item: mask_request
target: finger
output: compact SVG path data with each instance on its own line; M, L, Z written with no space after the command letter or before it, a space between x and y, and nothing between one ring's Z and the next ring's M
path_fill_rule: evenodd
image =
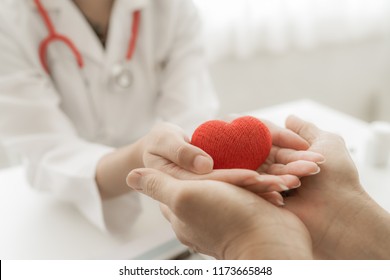
M209 180L220 181L234 185L238 185L240 186L254 184L260 181L260 175L256 171L243 169L217 169L219 170L214 170L210 173L201 175L187 173L185 177L179 179L202 180Z
M175 217L175 216L171 210L168 206L162 203L160 203L159 207L161 212L167 221L168 220L171 224L172 222Z
M128 186L168 206L170 205L172 194L175 193L176 189L175 179L157 170L144 168L132 170L128 175L126 179Z
M213 161L211 157L205 152L201 149L197 147L190 144L188 138L183 134L178 135L178 131L173 133L169 133L164 135L157 139L155 144L151 151L149 151L150 154L163 157L176 164L180 167L186 170L199 174L203 174L211 172L213 168Z
M271 192L275 191L278 192L286 191L292 189L298 188L301 184L301 183L298 177L291 175L283 175L279 176L271 175L261 175L262 180L255 184L243 186L242 187L249 191L257 194Z
M321 132L321 130L313 124L305 121L297 117L298 116L290 115L286 120L286 127L299 135L311 144L318 138L318 136Z
M314 162L318 164L321 164L325 162L325 157L322 155L318 153L310 151L298 151L290 149L278 149L276 153L275 154L275 161L278 163L287 164L296 161L302 160Z
M260 175L256 171L244 169L218 169L206 174L196 174L185 170L170 162L165 159L161 158L157 158L153 161L161 163L153 167L159 170L172 176L175 178L183 180L211 180L225 182L230 184L242 186L255 184L255 183L260 181L262 179L259 179Z
M301 137L295 133L287 129L283 128L280 127L266 120L262 120L267 126L271 132L273 145L285 148L288 148L298 150L306 150L310 147L309 146L308 142Z
M265 193L259 194L259 196L271 203L275 205L276 206L283 206L285 205L284 200L282 196L279 192L267 192L269 193Z
M300 182L298 177L291 175L285 175L279 176L264 174L260 174L256 172L251 170L241 169L220 169L204 175L200 175L185 173L187 174L181 173L181 175L185 175L185 177L181 177L178 179L191 180L208 180L219 181L242 187L248 189L256 190L258 192L268 192L274 190L281 191L296 187L300 185Z
M281 164L272 164L267 170L267 174L280 175L289 174L294 175L300 177L308 176L316 174L320 172L320 168L319 167L316 163L310 161L298 160L300 161L296 161L286 164L287 165Z
M211 157L205 152L199 148L188 143L183 144L173 143L170 149L170 153L166 155L170 160L179 166L186 170L199 174L205 174L211 172L213 168L213 161Z
M187 235L185 231L182 230L186 228L186 227L184 223L179 219L167 205L160 203L160 209L164 217L168 220L171 225L171 226L180 242L188 246L192 246L188 240L188 233Z

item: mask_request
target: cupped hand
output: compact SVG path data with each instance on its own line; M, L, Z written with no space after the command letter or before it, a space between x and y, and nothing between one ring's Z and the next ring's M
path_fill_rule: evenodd
M311 242L310 237L304 225L296 216L282 208L276 207L253 193L233 185L218 181L206 180L179 180L153 169L135 169L128 175L127 182L130 187L161 202L161 210L170 223L180 241L196 251L222 259L292 259L311 258Z

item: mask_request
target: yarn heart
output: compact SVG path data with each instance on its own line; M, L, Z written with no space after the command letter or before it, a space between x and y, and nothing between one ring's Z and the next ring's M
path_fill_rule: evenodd
M272 145L272 140L270 132L263 122L256 118L249 116L245 116L236 119L230 123L218 120L214 120L208 121L200 125L193 133L191 143L208 153L214 159L214 169L220 169L241 168L255 170L266 160L270 152Z

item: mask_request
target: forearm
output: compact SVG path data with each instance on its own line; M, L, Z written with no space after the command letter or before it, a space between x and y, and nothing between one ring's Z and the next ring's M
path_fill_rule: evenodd
M256 246L251 248L247 251L237 256L235 259L250 260L306 260L313 259L312 252L305 247L305 248L298 246L291 246L287 245L287 246L281 244L275 245L277 244L270 244L257 247Z
M360 227L357 232L362 231L367 227L368 229L366 237L367 242L366 246L359 246L360 252L359 257L366 259L390 259L390 217L389 213L382 208L378 206L375 213L368 213L365 219L367 222L365 226L364 223L359 224ZM371 207L375 207L374 205Z
M275 230L275 228L263 229L256 234L249 235L243 235L243 237L236 241L223 252L223 259L260 260L288 260L313 259L312 249L310 236L302 233L303 232L291 232L285 236L285 230ZM264 238L264 234L270 237L271 238Z
M340 259L390 259L390 214L382 208L366 194L364 193L352 201L353 204L346 215L340 212L340 216L344 217L338 225L339 229L339 234L333 236L335 243L333 252L328 254L329 258Z
M126 178L129 172L133 169L143 167L141 139L133 144L119 148L112 152L102 157L98 163L96 171L96 180L101 197L104 199L110 198L124 194L130 191L130 189L126 183Z

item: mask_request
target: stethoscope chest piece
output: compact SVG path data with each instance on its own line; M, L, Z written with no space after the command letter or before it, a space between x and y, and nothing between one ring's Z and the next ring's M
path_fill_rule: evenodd
M116 88L120 90L124 90L130 88L132 85L134 81L134 77L132 72L128 63L118 63L113 66L111 70L111 76L113 84Z

